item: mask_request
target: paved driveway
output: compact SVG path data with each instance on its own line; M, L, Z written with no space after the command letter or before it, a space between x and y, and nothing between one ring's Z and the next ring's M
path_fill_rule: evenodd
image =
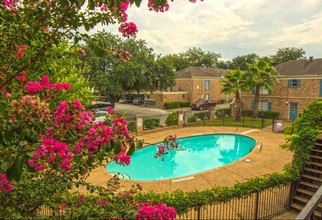
M143 106L140 106L132 104L116 103L115 110L122 113L126 113L127 118L129 121L134 120L137 114L141 114L145 117L143 118L159 118L168 117L166 116L170 113L169 112L161 109L152 108L148 108Z

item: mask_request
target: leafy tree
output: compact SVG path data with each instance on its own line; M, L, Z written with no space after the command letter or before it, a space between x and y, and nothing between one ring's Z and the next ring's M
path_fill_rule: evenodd
M158 56L156 60L156 65L154 71L153 71L155 79L153 89L157 89L158 90L163 91L174 85L175 85L175 72L171 62L169 62L167 58L159 56Z
M44 69L42 73L48 75L51 79L53 83L57 82L68 83L73 85L68 91L60 94L56 94L56 101L58 105L59 100L71 100L78 99L82 103L87 106L90 106L93 94L91 90L90 85L88 81L83 75L88 68L89 70L89 65L84 65L81 59L82 55L82 48L75 46L71 47L69 43L65 42L61 42L58 46L54 46L44 53L46 57L51 60L49 64ZM38 65L41 66L41 64ZM41 73L38 74L41 75Z
M116 101L124 96L126 93L134 91L139 94L143 91L154 91L158 89L165 89L175 84L173 67L171 65L166 59L160 57L156 59L152 49L147 47L145 41L139 40L128 39L124 41L114 35L103 32L99 32L92 37L87 43L88 53L85 59L93 67L86 74L96 91L109 98L113 106ZM112 54L121 50L116 48L122 48L126 50L126 53L130 54L131 58L125 62L117 58ZM113 50L109 50L113 46Z
M126 82L125 87L125 91L136 91L137 94L139 94L143 91L152 91L155 89L153 83L155 79L153 69L154 71L156 63L155 60L155 55L152 48L148 48L145 41L139 40L127 39L122 45L125 50L129 51L133 58L128 62L122 65L118 65L114 68L118 76L124 76Z
M239 123L241 119L242 109L241 91L244 90L249 90L246 79L245 78L245 73L238 68L235 70L229 71L229 73L224 75L222 92L230 94L231 93L235 93L235 121Z
M228 61L219 60L217 63L217 67L221 69L229 69L231 66L231 61L228 60Z
M165 60L172 65L175 71L181 70L186 68L190 66L190 65L187 59L185 59L179 54L171 54L163 56L164 61Z
M75 85L75 79L83 70L77 59L72 59L74 49L82 55L82 50L72 48L68 50L60 43L72 39L77 42L86 35L80 33L79 28L83 27L87 31L99 23L105 25L117 22L121 23L120 30L124 36L135 36L137 30L134 24L126 21L127 17L126 10L130 3L140 4L142 0L78 1L33 1L26 0L8 1L0 1L0 107L0 218L45 218L37 212L43 205L52 208L55 215L61 218L111 218L117 217L134 218L136 212L149 208L153 208L152 204L139 208L131 196L140 189L132 189L124 195L120 192L115 191L117 181L108 185L109 189L88 184L85 180L93 169L101 165L110 158L124 165L129 164L129 157L139 143L127 132L127 122L110 111L110 117L103 123L93 124L94 117L92 113L85 110L84 106L77 100L70 100L59 102L55 99L65 98L70 99L75 98L66 94L71 85L66 83L57 83L58 80L72 81ZM81 186L85 187L91 195L85 196L78 193L71 193L71 189ZM153 10L159 10L165 8L165 1L155 0L152 5ZM171 218L175 218L176 212L169 207L172 213ZM162 210L154 213L157 216L163 216ZM71 75L63 76L71 70Z
M305 59L305 51L301 48L291 47L288 47L284 48L279 48L275 55L272 56L272 65L276 65L290 60L296 60Z
M92 87L98 95L105 96L111 102L111 106L114 107L116 101L124 96L123 80L120 80L120 77L116 75L115 71L114 71L116 63L121 63L120 65L125 62L119 60L113 53L114 52L120 49L122 40L116 36L109 33L103 31L95 34L88 40L85 48L86 52L86 56L82 59L92 67L84 74L90 82Z
M203 67L216 67L218 62L219 62L218 59L222 56L219 54L217 54L213 52L206 52L204 51L200 48L193 47L182 53L177 54L167 55L166 54L165 59L168 59L173 65L176 71L192 66Z
M254 98L254 109L252 118L255 119L258 117L258 108L260 92L260 88L262 87L267 88L271 93L272 89L273 81L277 80L276 76L277 72L274 67L272 67L270 63L265 61L265 60L260 58L256 60L251 64L249 64L249 68L247 72L246 73L246 77L250 86L254 88L255 97Z
M248 68L248 64L250 64L254 62L255 60L259 58L259 56L254 53L249 54L240 56L234 57L231 62L228 62L229 68L229 69L233 69L240 68L240 70L247 70Z
M185 52L180 55L189 62L189 66L193 66L202 67L202 66L207 67L216 67L216 63L218 62L218 58L222 57L221 56L220 54L217 54L213 52L206 52L204 51L200 48L192 47L194 48L190 48Z

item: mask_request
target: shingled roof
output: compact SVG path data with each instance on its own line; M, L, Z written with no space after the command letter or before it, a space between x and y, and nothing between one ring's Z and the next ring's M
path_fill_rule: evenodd
M320 57L319 59L301 60L293 60L282 63L275 66L274 66L280 76L285 76L314 75L322 75L322 60Z
M220 77L228 72L228 70L215 68L199 67L188 67L188 68L181 70L177 71L176 74L176 78L178 79L197 78L214 78Z

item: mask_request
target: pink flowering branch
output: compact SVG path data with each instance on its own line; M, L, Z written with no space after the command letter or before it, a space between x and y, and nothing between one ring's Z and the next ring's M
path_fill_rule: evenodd
M45 50L48 46L52 44L52 41L56 35L58 31L59 30L60 30L68 15L68 12L72 9L73 5L72 3L70 6L66 8L64 15L63 15L61 20L58 25L49 37L48 36L47 43L43 45L40 49L34 56L34 57L29 60L24 66L19 69L10 77L5 81L4 81L0 87L0 89L2 89L17 76L28 68L29 68L31 64L32 64L39 58L41 54L43 54Z
M184 150L183 148L179 148L179 145L176 139L177 139L177 136L175 135L169 135L164 139L163 144L158 145L157 147L158 151L157 152L154 156L154 158L162 157L161 158L161 160L164 161L164 156L170 152L165 151L167 150L171 151L172 150Z
M177 214L176 210L172 207L168 207L166 204L158 203L159 204L153 206L152 203L146 202L142 203L137 203L137 206L140 207L135 217L137 220L146 219L153 219L158 220L156 219L162 220L171 220L176 218Z
M5 192L3 193L7 193L11 191L12 189L13 191L13 185L11 184L10 183L7 178L6 175L7 174L0 174L0 191Z

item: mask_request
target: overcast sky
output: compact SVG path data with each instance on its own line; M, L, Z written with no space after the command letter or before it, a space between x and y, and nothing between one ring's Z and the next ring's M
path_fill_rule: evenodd
M185 52L188 48L199 47L205 51L209 51L221 54L222 60L228 60L239 55L245 55L251 53L255 53L260 56L272 55L275 54L278 48L291 47L303 48L307 57L312 56L322 58L322 0L205 0L202 2L190 3L186 0L176 0L170 3L169 11L162 13L158 13L148 10L146 5L147 1L143 1L142 5L139 9L133 6L128 10L129 20L137 24L139 31L136 38L140 39L144 39L149 47L153 48L156 54L167 54ZM117 33L114 28L110 26L104 29L111 32Z

